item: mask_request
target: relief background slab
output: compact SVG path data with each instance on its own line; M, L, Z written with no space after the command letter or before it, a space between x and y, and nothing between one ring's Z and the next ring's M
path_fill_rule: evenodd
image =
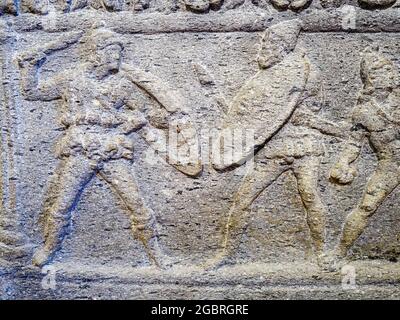
M312 245L305 212L293 174L287 171L253 202L249 225L234 256L237 265L223 267L219 270L205 271L198 267L218 251L230 206L243 176L243 168L219 173L206 163L201 174L195 178L186 176L161 159L152 164L146 161L147 144L138 134L132 133L135 151L132 167L144 201L155 213L159 227L161 247L166 254L180 263L165 271L151 267L141 244L131 237L129 218L118 205L120 200L102 180L95 178L86 186L71 213L72 217L61 249L57 251L52 263L60 269L57 279L58 290L40 290L41 272L30 264L32 249L44 240L39 221L49 182L59 160L54 156L54 144L64 131L59 130L60 101L26 101L20 91L21 74L13 55L53 40L72 30L87 30L95 20L104 20L107 27L119 33L124 44L123 60L151 73L183 93L189 103L191 117L198 132L206 132L220 125L224 114L215 99L214 87L201 86L192 64L199 63L212 73L217 87L230 102L248 78L257 72L257 46L263 31L274 23L294 18L304 19L304 26L298 40L298 46L304 48L310 61L320 69L325 91L325 105L318 115L337 123L348 120L362 85L360 77L360 53L371 44L378 45L382 54L400 67L400 9L365 10L357 8L356 29L343 31L340 9L307 9L301 13L281 12L266 13L259 8L253 10L240 7L231 11L199 14L184 11L167 14L161 12L125 13L100 12L84 9L69 13L56 13L56 18L28 13L15 16L6 14L0 17L10 39L1 45L2 77L1 122L2 128L3 212L14 219L28 246L27 254L6 264L1 275L4 291L0 293L1 298L31 297L42 298L60 297L65 298L205 298L302 298L323 297L346 298L400 297L398 286L400 271L397 261L400 251L399 188L391 193L371 219L368 226L350 251L349 258L356 261L362 291L340 291L341 272L323 273L312 261ZM357 162L358 175L351 185L339 186L329 182L329 172L345 145L345 141L326 135L323 141L326 152L320 168L319 191L328 211L326 229L326 250L334 249L347 214L359 203L366 182L377 166L375 152L366 143ZM78 67L79 45L73 45L66 49L52 53L40 71L43 77ZM81 284L90 279L94 282L86 287Z

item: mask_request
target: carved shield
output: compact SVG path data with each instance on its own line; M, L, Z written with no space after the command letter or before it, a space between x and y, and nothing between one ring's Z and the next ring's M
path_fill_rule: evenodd
M289 54L284 60L269 68L261 70L242 86L232 102L229 110L224 120L220 134L213 144L212 161L215 169L222 170L232 166L242 164L254 154L254 150L268 141L284 126L297 106L306 84L309 71L309 63L302 52Z
M145 128L142 135L146 142L150 145L152 150L146 155L149 161L155 161L154 156L160 157L178 170L189 176L197 176L202 170L202 165L200 155L200 145L197 132L189 114L188 102L179 91L173 89L160 79L150 73L139 69L133 66L124 65L123 69L127 74L130 80L137 85L154 99L157 105L160 109L160 113L167 113L168 124L159 127Z

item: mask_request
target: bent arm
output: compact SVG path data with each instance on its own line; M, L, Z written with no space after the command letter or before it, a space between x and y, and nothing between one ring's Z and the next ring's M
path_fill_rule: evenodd
M130 65L123 65L122 69L130 81L150 96L155 101L159 108L155 110L155 114L159 113L161 122L156 119L149 119L150 126L145 127L142 133L143 138L156 150L163 152L165 146L163 143L166 134L172 133L168 128L173 128L173 135L176 135L176 145L172 145L174 151L168 150L167 162L178 170L189 176L196 176L201 172L202 168L199 143L197 133L192 123L189 115L187 101L179 92L163 82L159 78L148 72ZM176 149L188 151L185 155L189 154L189 158L180 156L182 155ZM153 127L153 122L159 122L161 128ZM165 118L169 121L163 123Z
M292 118L291 122L295 125L300 125L315 129L326 135L328 135L343 139L345 139L346 135L343 131L343 128L334 123L323 118L305 109L301 108L296 110Z
M351 134L349 139L346 145L337 162L333 167L330 173L330 177L331 181L340 184L348 184L353 181L357 174L357 170L351 164L359 157L363 144L366 131L360 124L356 123L351 130Z
M347 138L342 128L336 124L321 117L316 114L318 112L325 106L325 95L323 87L323 83L320 76L320 70L311 64L310 66L310 70L305 89L300 100L299 106L294 113L290 121L295 125L300 125L315 129L326 135L329 135L343 139Z
M367 136L367 132L363 126L359 123L355 123L351 129L350 136L342 153L341 153L339 162L345 163L349 165L350 164L357 160L359 156L365 140L364 138Z
M61 97L62 83L62 77L59 76L45 81L39 81L39 65L30 65L22 67L21 72L22 77L21 82L21 90L26 100L33 101L50 101L58 99Z
M157 77L153 75L149 72L141 70L141 69L131 65L123 64L122 67L122 71L124 71L128 79L133 83L143 90L169 112L171 113L180 112L186 112L186 102L180 94L176 91L170 88L160 81Z
M65 75L61 75L45 81L40 80L40 67L46 62L47 56L56 51L65 49L72 44L77 42L82 35L82 32L74 32L68 35L67 35L60 39L51 42L40 48L35 48L32 50L19 54L16 59L21 70L21 91L27 100L36 100L49 101L57 99L61 97L62 84L65 79Z

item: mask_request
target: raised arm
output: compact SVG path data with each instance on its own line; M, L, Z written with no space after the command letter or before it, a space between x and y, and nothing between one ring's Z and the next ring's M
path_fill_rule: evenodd
M160 119L149 119L150 126L146 126L142 132L142 136L153 148L161 153L168 151L166 157L168 163L180 171L190 176L197 176L202 171L202 166L200 156L200 148L197 133L189 115L189 108L186 99L180 94L179 90L174 89L157 77L150 73L131 65L122 65L122 71L126 73L127 78L134 84L149 95L155 102L156 107L154 116L157 114L161 115ZM168 146L166 151L164 141L168 141ZM159 123L158 128L153 126L154 122ZM176 137L176 143L170 143ZM163 119L167 120L167 123L163 123ZM187 151L181 153L182 150ZM172 136L165 136L170 134Z
M166 110L171 113L178 112L187 112L187 108L185 99L176 91L167 86L158 78L149 72L141 70L141 69L134 66L133 65L123 64L121 68L129 80L140 88L144 91L162 106Z
M66 76L61 74L53 78L46 80L40 80L40 69L47 59L48 55L55 51L62 50L74 43L78 41L82 34L81 32L75 32L58 40L50 42L46 46L27 51L17 55L16 60L21 70L21 90L26 100L36 101L34 100L49 101L61 98L62 85Z
M21 73L22 77L21 82L21 90L26 100L33 101L41 100L42 101L50 101L58 99L61 97L61 81L62 77L57 77L44 81L39 81L39 63L27 65L21 66Z

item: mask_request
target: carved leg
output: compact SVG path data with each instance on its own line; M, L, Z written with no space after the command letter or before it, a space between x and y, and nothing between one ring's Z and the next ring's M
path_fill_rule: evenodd
M251 205L258 196L282 174L290 168L286 165L282 165L279 160L272 160L267 163L265 162L259 162L254 164L254 169L247 173L243 181L234 197L233 203L230 209L227 223L225 227L221 253L220 251L216 257L206 262L206 268L209 269L217 268L226 263L240 244L242 236L246 229L247 228Z
M33 264L39 266L46 264L52 256L60 247L64 237L63 231L69 223L71 210L78 199L85 186L94 175L94 169L90 164L88 159L82 156L72 157L64 159L56 171L56 175L50 185L48 200L46 200L45 209L43 216L44 222L44 237L45 241L44 246L36 251L33 258Z
M313 242L314 249L317 256L321 255L324 249L326 216L326 208L321 199L318 188L318 181L321 158L314 156L306 156L294 165L294 173L297 180L298 190L307 214L307 221Z
M163 266L162 255L158 242L158 235L156 231L156 223L154 213L147 207L142 199L134 176L128 166L125 160L118 160L114 161L111 161L105 164L104 169L99 172L99 174L105 181L109 183L115 192L123 202L131 220L131 225L133 236L142 243L151 262L159 267Z
M350 213L346 219L339 244L334 253L339 257L344 257L350 248L363 232L368 223L369 218L373 215L382 203L393 190L399 185L398 166L396 163L388 163L383 161L379 163L375 172L368 181L362 200L354 211Z

